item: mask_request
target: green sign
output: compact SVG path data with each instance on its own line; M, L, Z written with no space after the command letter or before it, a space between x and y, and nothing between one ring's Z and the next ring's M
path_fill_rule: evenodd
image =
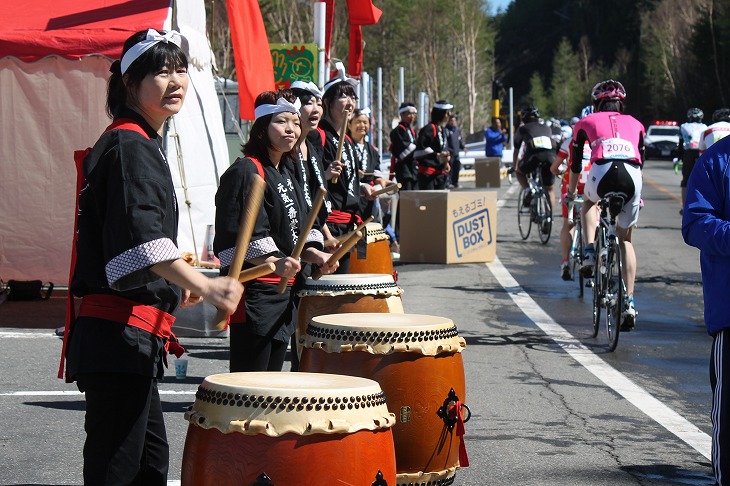
M270 49L272 57L276 87L280 89L285 88L289 88L292 82L297 81L311 81L317 83L317 44L270 44Z

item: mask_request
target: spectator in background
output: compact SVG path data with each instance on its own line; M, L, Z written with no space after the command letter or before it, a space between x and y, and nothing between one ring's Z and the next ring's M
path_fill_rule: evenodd
M492 117L492 124L485 132L485 155L488 157L497 157L502 158L504 146L507 140L507 131L502 126L501 119L497 117Z
M468 151L463 142L461 132L458 123L458 117L455 115L450 115L446 128L448 148L451 156L451 169L446 182L447 186L458 187L459 174L461 166L460 157L460 151L468 152Z

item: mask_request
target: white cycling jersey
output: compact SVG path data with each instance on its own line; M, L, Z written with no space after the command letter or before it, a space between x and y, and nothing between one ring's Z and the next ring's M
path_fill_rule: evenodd
M730 135L730 123L722 121L709 125L703 134L699 144L699 150L704 151L712 145L726 136Z
M685 122L680 127L680 131L685 149L697 150L703 134L708 128L706 124L698 122Z

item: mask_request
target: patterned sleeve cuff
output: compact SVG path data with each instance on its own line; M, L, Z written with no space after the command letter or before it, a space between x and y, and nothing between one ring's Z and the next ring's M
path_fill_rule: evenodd
M324 243L324 239L323 235L319 230L313 229L312 229L307 236L306 241L308 243L319 243L323 245Z
M139 271L148 269L156 264L180 258L180 251L170 238L162 238L144 243L134 248L132 248L111 259L106 265L105 270L110 287L117 288L115 284L121 279Z
M249 260L266 255L279 252L279 250L271 237L267 237L250 242L245 256L245 260ZM218 256L221 263L221 267L228 267L231 265L233 256L235 252L235 247L221 251Z

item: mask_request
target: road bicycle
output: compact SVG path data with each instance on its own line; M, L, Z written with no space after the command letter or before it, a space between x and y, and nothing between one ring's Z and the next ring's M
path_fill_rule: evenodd
M584 258L584 245L581 215L581 208L584 200L582 196L579 196L569 204L568 211L568 222L571 227L572 225L573 233L569 257L569 264L571 280L575 281L576 274L578 276L579 288L579 297L584 297L584 288L586 284L584 274L579 270L582 266Z
M541 172L540 167L528 175L528 188L521 189L518 198L517 208L518 210L518 225L522 239L526 240L529 236L533 222L535 223L540 240L542 244L546 244L550 239L552 227L552 207L549 196L543 188L541 177ZM531 199L528 207L524 203L526 193L531 193Z
M621 249L619 239L616 233L616 218L621 211L627 196L622 193L608 193L598 202L600 210L599 225L596 230L595 247L596 261L594 271L593 302L593 337L597 337L601 316L601 310L605 308L605 322L608 341L609 351L614 351L618 343L622 314L627 299L625 283L622 276Z

